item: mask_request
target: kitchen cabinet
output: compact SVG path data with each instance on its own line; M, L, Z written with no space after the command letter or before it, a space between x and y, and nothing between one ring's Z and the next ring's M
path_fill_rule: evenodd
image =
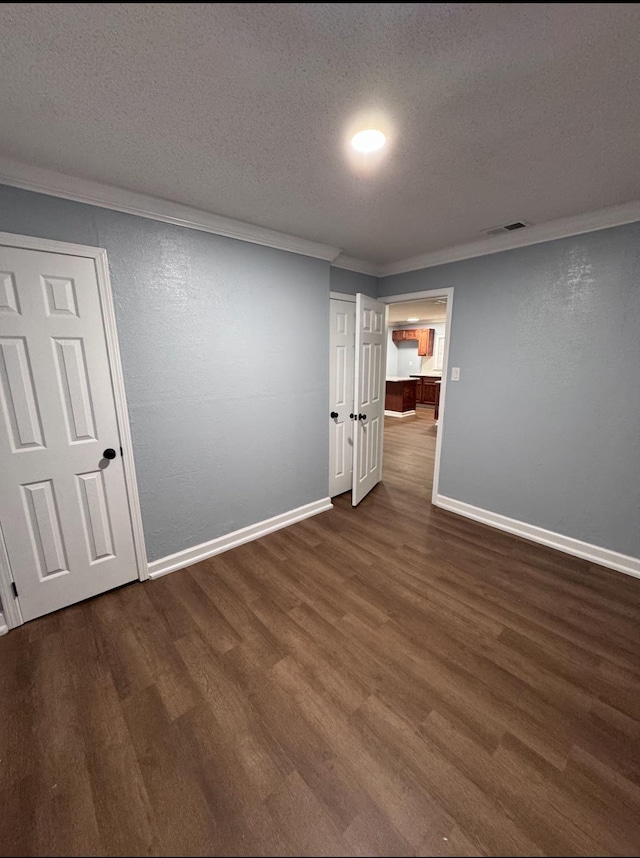
M436 401L436 389L438 385L433 381L429 379L425 379L423 383L423 400L422 400L424 404L435 405Z
M416 398L416 389L417 385L415 379L397 378L386 380L385 412L392 412L391 416L401 416L407 413L415 414Z
M434 350L435 329L431 328L426 329L420 329L418 332L418 356L433 356Z
M441 382L441 376L411 376L417 378L416 393L416 402L420 404L435 405L437 400L437 395L438 391L436 390L437 384Z
M392 341L396 343L408 341L418 341L418 356L432 356L434 352L435 329L431 328L425 329L404 329L392 331Z
M400 330L392 330L392 342L400 342L412 340L418 340L418 331L414 329L404 329Z

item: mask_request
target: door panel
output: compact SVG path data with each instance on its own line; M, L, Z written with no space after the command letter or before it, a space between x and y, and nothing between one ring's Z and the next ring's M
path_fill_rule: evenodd
M353 422L350 415L353 411L354 370L355 354L355 303L330 299L330 412L339 414L334 418L330 418L330 459L329 496L333 497L351 488L353 465Z
M7 432L14 452L36 447L42 448L44 444L41 421L38 407L35 399L33 379L25 337L2 337L0 341L0 371L2 394L2 403L6 421Z
M0 314L15 314L20 315L20 309L14 279L12 273L0 271Z
M354 459L358 466L354 470L352 484L352 505L356 506L382 478L382 424L384 412L384 380L381 369L385 364L384 350L386 341L384 322L385 318L385 305L358 293L356 301L356 361L354 411L357 416L354 434Z
M91 473L78 475L78 483L81 499L81 507L89 559L91 563L114 556L110 518L105 489L103 471L99 470Z
M57 574L68 571L54 487L52 479L22 486L34 559L41 579Z
M3 416L0 420L0 465L1 469L0 522L24 620L28 620L137 578L132 529L122 458L103 459L104 447L121 448L94 259L0 246L0 396Z
M71 444L89 440L96 440L93 412L82 339L60 339L52 338L58 375L60 397L64 404L64 410L69 440Z

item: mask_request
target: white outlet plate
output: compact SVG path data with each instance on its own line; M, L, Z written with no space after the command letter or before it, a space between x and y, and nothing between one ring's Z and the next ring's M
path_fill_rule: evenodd
M459 381L460 379L460 368L458 367L452 367L451 374L451 380L454 381Z

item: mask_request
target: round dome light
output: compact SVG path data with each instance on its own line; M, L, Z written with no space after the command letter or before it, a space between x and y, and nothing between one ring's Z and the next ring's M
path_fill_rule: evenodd
M371 129L361 131L354 135L351 142L352 147L359 152L364 153L370 153L381 149L385 144L386 138L382 131Z

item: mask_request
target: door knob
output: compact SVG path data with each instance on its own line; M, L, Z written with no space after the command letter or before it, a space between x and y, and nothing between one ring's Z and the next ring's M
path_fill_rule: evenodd
M359 420L366 420L366 414L359 414L358 417Z
M103 451L103 457L110 460L116 458L116 451L112 448L108 448Z
M350 419L356 419L356 415L354 413L350 413Z
M339 412L333 411L330 413L330 417L333 419L338 418L339 414L337 413Z

